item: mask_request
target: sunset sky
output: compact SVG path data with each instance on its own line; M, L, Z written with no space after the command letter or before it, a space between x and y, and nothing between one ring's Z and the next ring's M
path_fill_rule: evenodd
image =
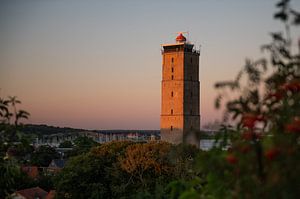
M160 111L161 77L161 59L160 44L173 42L178 31L189 31L190 41L201 47L200 66L201 96L201 125L221 117L219 113L214 108L214 100L216 93L213 86L216 81L231 79L243 65L246 57L254 59L262 57L260 46L271 41L269 33L273 31L283 30L282 24L273 20L276 1L269 1L253 0L249 1L231 0L164 1L122 0L101 1L91 0L82 1L68 0L2 0L0 6L0 96L5 97L9 95L18 97L22 102L21 108L27 110L31 115L29 123L92 129L159 129ZM300 1L293 0L291 5L300 11ZM298 29L293 36L300 35Z

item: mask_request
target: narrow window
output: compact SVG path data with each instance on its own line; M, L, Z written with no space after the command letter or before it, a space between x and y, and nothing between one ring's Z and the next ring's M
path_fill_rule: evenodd
M174 78L173 74L171 77L172 81Z
M190 76L191 81L192 80L192 76Z
M173 90L171 93L171 97L173 97Z
M192 64L192 56L190 59L190 60Z
M191 97L193 97L193 93L191 91Z
M172 69L172 74L174 72L174 68L172 67L171 71Z
M192 115L192 110L190 110L190 115Z
M173 64L174 62L174 58L172 56L171 61Z
M171 128L171 132L173 130L173 126L171 126L170 130Z
M171 109L171 115L173 115L173 109Z

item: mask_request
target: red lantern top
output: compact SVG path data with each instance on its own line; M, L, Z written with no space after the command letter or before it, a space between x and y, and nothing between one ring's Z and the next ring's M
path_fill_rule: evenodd
M176 38L176 41L179 42L185 42L186 40L186 39L182 34L181 32Z

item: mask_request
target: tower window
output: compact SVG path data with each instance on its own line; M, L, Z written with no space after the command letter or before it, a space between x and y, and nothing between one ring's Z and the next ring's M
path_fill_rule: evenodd
M174 68L172 66L171 72L172 70L172 74L174 72Z
M171 115L173 115L173 109L171 109Z
M172 56L171 61L173 64L174 62L174 58Z
M173 126L171 126L170 130L172 131L173 130Z
M171 97L173 97L173 90L171 93Z
M174 78L173 74L171 77L172 81Z
M193 97L193 93L191 91L191 97Z
M190 60L192 64L192 56L190 59Z

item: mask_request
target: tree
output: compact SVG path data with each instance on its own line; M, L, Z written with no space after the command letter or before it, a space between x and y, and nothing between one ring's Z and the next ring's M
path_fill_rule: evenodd
M55 185L59 199L60 198L111 198L118 193L118 184L126 184L125 182L128 178L128 176L124 176L120 168L117 164L117 160L118 156L123 154L126 147L132 143L128 142L113 142L111 143L106 143L92 149L90 152L79 155L69 159L69 161L64 169L58 175L55 181Z
M73 146L72 142L67 140L68 141L65 141L61 143L60 142L59 148L72 148Z
M26 188L32 185L33 181L20 171L19 163L27 161L28 155L32 152L32 148L29 144L27 137L20 131L22 127L18 121L23 118L27 119L29 115L26 111L17 109L16 105L22 103L15 97L9 97L9 99L0 98L0 188L0 198L3 198L12 192L18 189ZM14 116L14 121L11 122L11 120ZM13 112L10 111L13 110Z
M0 188L1 186L0 193L0 198L4 198L8 195L19 189L22 189L27 188L33 185L35 185L34 184L33 180L28 177L27 175L22 172L21 172L20 168L16 162L15 160L7 158L3 159L1 157L0 162Z
M12 105L13 111L14 111L13 114L15 116L15 120L14 122L15 126L17 126L19 121L19 119L23 118L28 119L29 113L27 111L21 110L17 110L16 106L17 104L21 104L21 101L16 98L18 97L14 96L9 96L8 99L9 97L8 103Z
M172 178L174 168L169 161L168 156L172 145L164 142L156 143L152 142L154 143L136 144L127 147L124 156L119 158L121 168L129 174L130 174L129 182L133 185L135 185L137 190L153 192L155 188L156 183L165 184L168 182L168 179ZM158 180L154 181L153 178Z
M42 167L48 167L52 160L60 158L60 156L58 152L53 148L49 146L45 145L43 145L36 149L36 151L32 154L31 163L31 164Z
M7 99L0 98L0 142L7 142L9 143L18 141L23 137L24 137L23 133L20 131L21 127L20 126L20 119L28 119L29 115L30 115L27 111L23 110L18 110L16 105L21 103L20 99L19 101L16 96L11 97L10 95ZM14 117L14 120L11 125L11 118ZM11 113L10 110L14 110Z
M93 140L93 139L86 136L80 136L74 140L74 147L70 154L72 156L77 155L88 152L91 148L98 145L98 143Z
M187 147L183 149L176 148L181 146L172 145L164 142L138 143L125 141L127 142L112 142L103 144L100 146L92 148L90 152L71 158L65 168L59 174L56 179L55 185L59 198L130 198L166 198L167 194L166 189L169 182L176 179L183 178L187 179L190 174L192 164L186 164L191 166L187 167L178 166L181 160L191 161L196 157L185 154L194 147ZM176 153L177 159L172 159Z

